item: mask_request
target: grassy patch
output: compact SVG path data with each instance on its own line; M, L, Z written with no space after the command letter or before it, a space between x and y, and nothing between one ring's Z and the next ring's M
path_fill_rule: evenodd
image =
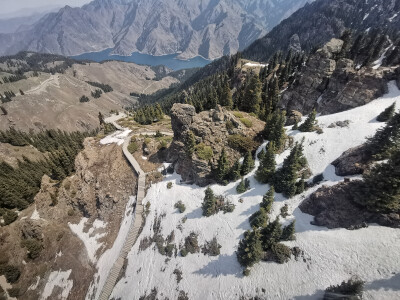
M252 121L246 118L240 118L240 120L247 128L251 128L253 125Z
M249 137L236 134L237 135L232 135L228 137L228 144L230 147L243 153L245 153L250 150L253 150L257 145L255 141L254 141Z
M242 113L238 111L234 111L233 114L236 118L243 118L243 114Z
M203 160L207 160L208 161L212 159L213 155L213 151L211 147L206 145L202 143L201 143L195 146L195 152L198 157Z

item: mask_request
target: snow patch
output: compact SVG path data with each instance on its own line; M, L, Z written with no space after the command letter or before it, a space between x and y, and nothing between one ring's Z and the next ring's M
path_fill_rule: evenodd
M269 64L254 63L249 62L247 63L243 66L252 67L267 67L268 65Z
M37 286L38 287L40 280L40 276L36 276L36 283L34 283L28 287L28 290L36 290Z
M96 262L96 253L99 248L104 244L98 241L99 239L106 235L106 233L95 233L97 230L106 228L106 224L100 220L96 219L93 223L91 228L86 232L84 230L86 224L89 218L82 218L78 224L74 224L68 223L71 230L73 232L81 239L85 246L87 251L88 256L92 263Z
M390 23L391 22L392 22L394 18L396 18L398 15L398 13L395 13L393 16L388 19Z
M281 221L285 224L292 220L296 219L296 241L285 242L289 247L299 246L304 252L304 256L297 261L293 258L286 264L267 263L261 262L252 267L250 276L242 277L243 268L239 264L236 257L237 246L245 231L250 229L249 217L259 209L259 205L269 186L258 183L254 178L256 169L246 176L250 181L251 189L243 194L236 194L236 187L239 181L224 186L212 185L215 194L224 196L237 206L232 213L219 213L210 217L203 217L201 208L205 189L194 185L180 184L181 178L178 174L167 175L163 182L151 185L143 202L151 202L151 208L142 232L127 257L128 261L125 278L120 279L110 298L135 299L157 287L158 293L171 299L176 299L180 290L187 292L190 299L238 299L241 295L258 296L274 299L322 299L323 290L330 285L338 284L356 274L366 282L365 299L398 299L398 281L400 269L400 257L398 253L399 230L375 225L353 231L338 229L331 230L311 225L312 216L302 213L298 207L302 201L322 185L316 186L288 200L280 194L276 194L270 219L274 220L283 205L288 204L290 216ZM376 121L376 116L394 101L400 106L400 93L394 82L390 82L388 94L364 106L332 115L317 117L318 123L323 130L323 135L287 130L296 142L305 138L304 151L313 174L323 173L325 178L324 185L334 185L345 178L335 175L334 168L330 163L345 151L366 141L366 137L371 136L384 124ZM169 261L152 246L143 251L139 250L140 241L145 237L152 236L154 217L166 213L161 222L161 234L165 237L174 231L175 235L175 245L179 246L192 231L198 233L199 246L215 237L222 246L220 256L210 257L199 253L186 256L171 257ZM327 128L332 122L352 120L348 127ZM180 200L186 205L186 212L179 214L173 204ZM175 269L180 269L184 275L182 281L178 284L173 273ZM277 164L281 164L290 150L276 156ZM173 182L172 189L167 188L167 182ZM183 217L187 218L186 223L181 222ZM256 158L256 167L260 164Z
M104 145L108 144L117 143L118 145L122 145L124 143L124 139L130 134L131 130L126 130L122 131L117 131L114 133L100 140L100 144Z
M94 276L94 278L88 290L86 297L86 299L98 299L100 295L101 291L109 273L115 261L122 249L130 227L134 220L134 212L133 205L136 201L136 197L131 196L126 206L124 218L121 223L120 229L118 235L113 244L112 248L105 251L99 259L96 266L97 268L97 272Z
M61 271L60 269L59 271L55 271L50 274L48 278L48 280L45 286L42 294L40 298L40 300L45 300L49 298L52 294L54 287L60 287L62 290L61 296L57 298L62 300L67 299L70 292L73 286L73 280L68 280L69 277L71 273L71 270Z
M35 205L35 209L30 218L30 219L35 220L41 220L41 218L38 211L37 210L36 206Z

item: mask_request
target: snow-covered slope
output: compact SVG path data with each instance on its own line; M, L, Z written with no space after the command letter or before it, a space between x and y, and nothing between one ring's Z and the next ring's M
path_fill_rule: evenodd
M315 187L300 195L288 200L278 193L276 196L271 219L278 215L280 209L286 202L289 206L290 216L281 221L286 223L296 218L296 241L284 243L290 246L299 246L305 253L297 262L294 258L286 264L267 263L261 262L252 268L250 276L242 277L242 268L237 261L235 250L246 229L250 229L248 219L252 213L258 210L262 197L268 189L268 185L261 185L253 178L255 170L247 176L251 182L251 189L243 194L237 195L235 188L238 182L223 186L211 186L215 193L224 195L236 205L234 212L225 214L221 213L207 218L202 216L201 206L205 188L180 184L180 176L176 174L168 175L163 182L155 184L150 188L144 201L151 203L150 212L138 241L129 253L126 274L115 287L112 297L124 299L136 299L156 288L159 296L177 299L180 290L187 292L189 299L237 299L242 295L253 296L257 295L269 299L318 299L327 286L340 283L355 274L366 281L365 299L400 299L400 256L398 250L400 230L372 225L367 228L353 231L342 229L328 230L327 228L310 225L312 217L301 212L298 207L302 200L319 187ZM326 180L323 184L334 184L344 179L335 175L334 170L330 163L349 148L363 143L367 136L373 135L379 127L385 125L375 120L376 116L394 101L400 106L400 92L392 81L389 85L389 94L362 107L333 115L318 117L318 121L324 132L320 135L316 133L304 133L288 130L289 134L298 142L305 138L304 147L313 175L323 172ZM164 237L175 231L175 245L182 244L185 237L193 231L199 234L199 245L215 237L222 246L220 255L216 257L206 256L200 253L168 258L158 253L154 245L143 251L138 250L141 239L153 235L154 216L166 213L161 222L162 232ZM327 128L332 122L351 120L348 127ZM173 206L178 200L182 200L187 210L181 215ZM182 271L182 280L178 284L173 273L176 268ZM277 156L277 162L281 163L289 151ZM167 182L173 182L173 188L167 189ZM186 222L182 222L183 217L187 218Z

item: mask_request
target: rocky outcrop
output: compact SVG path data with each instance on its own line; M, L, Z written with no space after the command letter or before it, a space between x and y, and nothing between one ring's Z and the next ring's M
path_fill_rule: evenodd
M366 145L361 145L350 149L346 151L338 158L332 162L332 165L335 166L335 171L336 175L341 176L347 176L361 174L367 169L369 161L371 157L367 150Z
M242 153L235 149L227 142L230 135L238 135L248 137L252 142L252 146L249 150L255 150L257 145L254 141L259 132L263 130L264 122L250 116L245 113L240 113L246 118L252 122L252 126L248 128L236 117L230 112L220 106L213 110L202 112L196 115L194 106L183 104L174 104L171 110L171 122L174 133L174 139L168 151L167 160L173 164L176 172L181 175L184 182L193 183L204 186L214 181L211 175L212 168L215 166L222 150L224 147L231 164L242 156ZM196 147L206 147L212 154L210 159L205 159L195 151L191 158L187 155L186 150L185 139L190 131L194 134L196 142Z
M343 58L339 59L336 58L342 47L344 41L337 39L333 39L310 57L305 67L297 76L293 83L282 95L281 106L288 110L297 110L304 114L310 113L315 108L320 114L329 114L343 111L366 104L387 92L387 82L398 78L396 74L396 69L391 67L377 69L369 68L365 68L357 69L352 60Z
M355 229L365 227L367 223L375 223L389 227L400 228L400 215L395 213L388 214L376 213L368 211L365 207L355 204L353 200L352 191L361 190L360 181L342 182L334 186L323 186L311 195L299 206L302 212L315 216L312 225L323 226L329 228L340 228Z

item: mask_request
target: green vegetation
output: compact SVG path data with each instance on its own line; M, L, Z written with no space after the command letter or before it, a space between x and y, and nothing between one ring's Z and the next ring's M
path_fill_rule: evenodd
M245 267L250 267L261 260L262 255L263 251L261 241L261 234L259 230L255 229L254 230L245 232L244 237L239 243L237 254L237 257L240 264Z
M50 130L37 133L25 133L11 128L6 131L0 131L0 142L20 146L32 145L42 152L47 152L46 158L38 161L32 161L24 157L21 161L18 162L18 166L14 168L4 162L0 162L0 208L4 208L10 210L15 208L22 209L26 208L32 202L40 187L42 177L45 173L55 180L61 180L73 173L75 166L74 162L77 154L83 147L83 142L84 138L94 134L95 132L88 133L76 132L69 133L58 130ZM6 216L6 220L10 218L10 211L3 210Z
M201 143L195 146L195 152L196 154L200 159L209 161L212 159L213 155L213 151L211 147L209 146L207 146L203 143Z
M272 113L272 114L268 115L263 133L264 138L269 141L273 143L274 147L275 147L274 152L282 152L284 147L286 136L285 130L284 126L286 121L285 112L277 110Z
M247 175L253 169L255 165L252 155L250 151L247 151L244 157L244 159L241 168L241 175Z
M198 236L196 233L192 232L191 231L190 235L185 238L185 241L184 246L181 250L181 254L182 256L186 256L188 253L192 253L192 254L196 253L200 251L200 248L198 244Z
M162 109L160 105L158 104L157 104L153 106L145 106L138 108L132 112L134 112L134 120L138 123L142 125L146 125L151 124L155 122L157 122L163 119L164 118L164 114Z
M97 89L93 92L91 92L91 96L96 99L101 97L102 93L102 90L98 89Z
M188 131L186 134L185 139L185 149L186 153L189 157L193 157L192 156L195 150L196 141L194 133L192 131Z
M210 187L208 187L205 191L205 195L202 206L203 212L203 216L207 216L208 217L219 212L220 211L224 211L222 212L226 213L234 211L235 205L230 202L225 200L223 196L215 196L214 193Z
M186 208L182 201L180 200L176 203L175 203L174 207L178 209L180 213L183 213L186 209Z
M79 102L83 103L88 102L90 101L88 97L84 95L80 97Z
M251 128L253 125L252 121L246 118L241 118L240 120L247 128Z
M233 111L233 115L237 118L242 119L240 118L244 118L242 113L238 111Z
M22 247L26 248L27 250L27 254L28 258L33 260L34 259L38 257L39 257L40 253L41 252L43 248L43 244L39 241L36 239L26 239L21 242Z
M113 90L111 86L107 84L98 83L96 82L87 81L85 82L92 86L96 87L100 89L105 93L112 92Z
M299 126L298 129L299 131L304 132L311 132L316 130L316 111L314 108L313 111L312 111L304 122L304 123Z
M134 137L132 137L130 143L127 148L130 153L132 154L139 150L139 146L136 141L136 138Z
M337 295L339 295L344 299L362 299L362 297L364 286L364 282L355 276L354 278L349 279L348 282L344 281L339 285L333 285L329 287L325 290L324 298L322 299L327 300L337 298Z
M18 267L11 265L7 265L1 264L0 267L0 274L5 276L8 283L13 283L17 282L19 278L21 273Z
M246 178L246 179L243 180L243 178L236 188L237 193L241 194L242 193L246 192L250 187L250 183L249 179Z
M383 112L378 115L377 120L377 121L382 122L386 122L394 116L395 112L395 101L393 104L386 108Z
M275 147L273 142L270 142L267 147L267 150L264 155L260 156L260 165L257 170L256 173L255 177L260 183L264 183L265 184L270 182L270 181L273 177L275 173L276 167L275 156L275 152L274 154Z
M217 181L221 183L225 183L227 182L226 178L229 172L229 168L227 156L225 150L225 148L223 148L220 156L218 160L218 162L216 170L214 170L215 176L214 176L217 180Z
M171 189L173 185L173 183L172 182L168 182L167 187L167 189Z

